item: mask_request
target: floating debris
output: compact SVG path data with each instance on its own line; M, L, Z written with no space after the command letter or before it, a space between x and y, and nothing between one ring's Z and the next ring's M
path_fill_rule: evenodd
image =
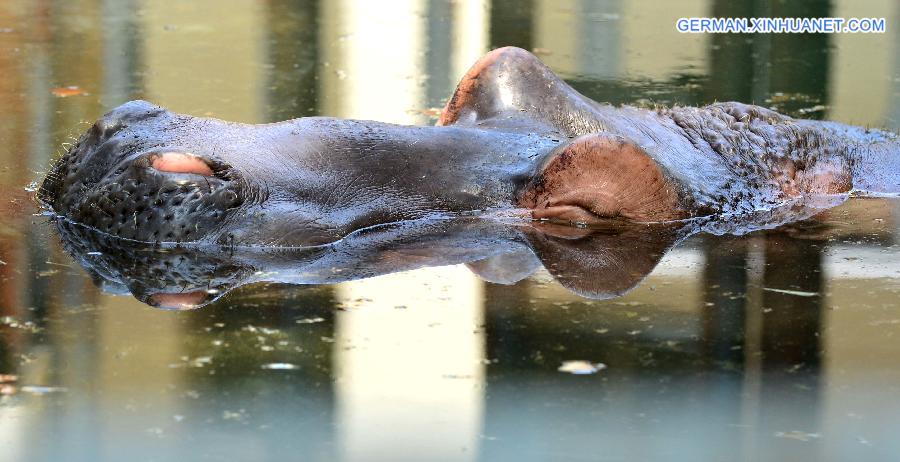
M763 288L763 290L773 292L803 297L812 297L820 295L818 292L812 292L792 290L771 288Z
M16 319L10 316L0 317L0 326L6 326L11 328L24 330L32 333L36 333L41 331L42 329L30 321L23 322Z
M564 361L557 371L568 373L575 375L587 375L594 374L608 367L602 363L593 363L582 360L573 360L571 361Z
M90 94L77 86L66 86L52 89L50 93L54 96L62 98L74 96L82 96Z
M775 437L788 439L792 439L804 442L807 442L813 439L821 438L821 434L817 433L808 433L796 430L788 432L778 432L774 434Z
M273 370L295 370L299 369L299 366L289 363L268 363L261 366L262 369Z
M802 115L805 114L816 112L820 112L824 111L828 109L828 106L823 105L819 104L820 105L815 105L810 107L797 109L797 113Z
M243 421L247 418L247 414L246 410L242 408L236 411L224 410L222 414L222 420Z
M298 324L309 324L320 323L325 321L325 319L321 317L315 317L311 318L307 318L297 319L295 322Z
M67 388L63 387L43 386L23 386L19 389L24 392L39 395L47 394L52 393L60 393L67 392Z
M201 368L212 363L212 357L208 356L204 356L198 357L192 359L186 356L181 357L181 363L171 363L167 366L170 368L185 368L183 367Z
M251 325L246 325L240 330L247 332L256 333L260 333L266 335L275 335L280 333L281 331L278 329L273 328L259 327Z

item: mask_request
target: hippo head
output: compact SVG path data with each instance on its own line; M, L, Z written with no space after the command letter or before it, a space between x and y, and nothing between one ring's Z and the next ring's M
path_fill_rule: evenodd
M482 194L484 188L470 186L476 176L479 186L502 181L475 168L499 157L500 147L483 155L485 135L469 140L472 131L401 126L374 122L311 117L268 124L249 125L173 113L140 100L121 105L99 119L50 170L36 197L56 215L115 237L148 243L195 242L228 245L306 247L332 243L359 229L459 210L483 209L497 204L509 188L499 186L495 195ZM473 160L466 153L482 154L485 161ZM454 154L458 161L446 160Z
M52 168L37 193L38 199L57 214L105 233L127 239L148 242L182 242L214 238L224 241L228 238L220 233L224 225L235 218L237 210L246 208L261 199L262 191L248 181L235 161L241 144L247 143L238 124L178 115L142 101L132 101L113 110L96 121ZM215 124L226 124L236 127L232 130L216 130ZM212 139L213 133L224 133L233 139Z

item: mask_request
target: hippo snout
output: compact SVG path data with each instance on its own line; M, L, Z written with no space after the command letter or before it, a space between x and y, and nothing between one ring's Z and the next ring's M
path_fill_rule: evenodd
M58 215L109 234L128 239L150 242L174 242L198 240L215 230L230 210L240 206L243 195L237 173L227 164L198 150L196 146L185 147L178 144L179 128L185 121L163 109L144 101L131 101L116 108L99 118L53 166L37 192L37 199Z
M94 170L113 160L111 150L107 149L102 152L99 148L116 136L115 135L129 124L162 114L165 110L146 101L136 100L120 105L96 120L91 126L67 151L51 168L38 191L37 196L38 200L55 211L63 213L77 192L71 190L73 186L82 186L98 172L84 171L87 166Z

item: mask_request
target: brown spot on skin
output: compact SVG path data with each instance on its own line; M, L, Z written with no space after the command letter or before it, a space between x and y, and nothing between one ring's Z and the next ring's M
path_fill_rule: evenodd
M784 193L785 197L794 198L809 194L840 194L848 192L853 188L849 169L836 162L819 162L800 168L797 162L786 159L781 159L773 163L775 170L771 172L772 177Z
M820 194L841 194L849 192L853 188L852 179L849 169L838 165L828 163L824 165L817 165L814 170L808 170L804 171L800 179L801 189L807 193Z
M581 137L562 147L545 162L540 172L519 194L518 205L532 209L533 218L560 222L592 224L608 218L621 218L641 222L657 222L683 219L689 216L672 180L666 177L660 166L647 155L645 151L630 141L607 135L595 134Z

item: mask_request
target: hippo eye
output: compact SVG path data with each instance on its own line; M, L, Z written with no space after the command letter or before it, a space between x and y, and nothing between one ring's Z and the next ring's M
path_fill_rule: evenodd
M163 152L152 156L150 166L155 169L162 172L177 173L187 173L205 176L212 176L214 173L208 163L201 158L190 154L175 152Z

